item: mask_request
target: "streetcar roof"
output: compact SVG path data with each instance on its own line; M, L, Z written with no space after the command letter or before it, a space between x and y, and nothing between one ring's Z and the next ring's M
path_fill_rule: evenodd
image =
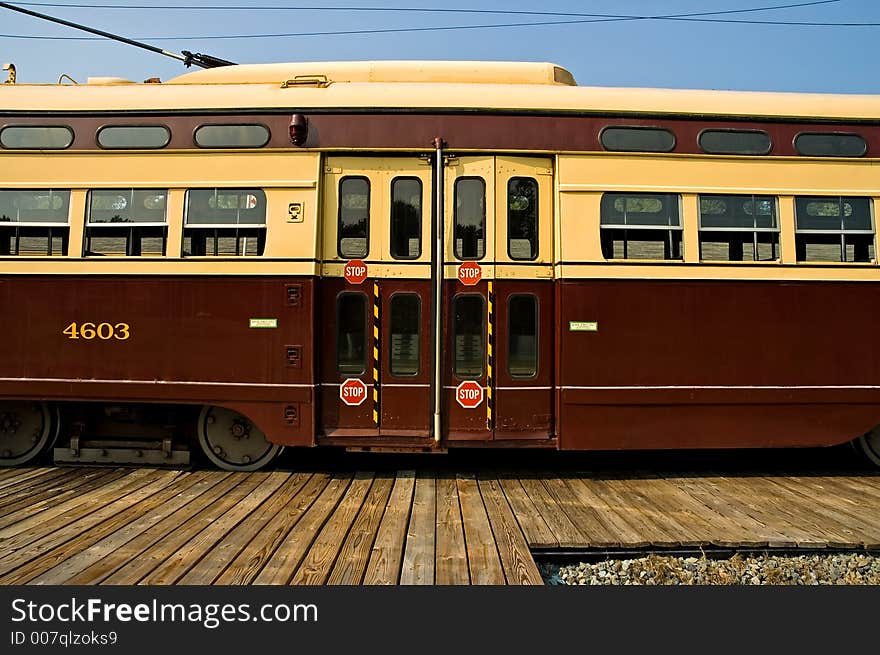
M880 95L830 94L577 86L569 71L552 63L482 62L329 62L239 65L190 72L163 83L135 83L119 78L93 78L87 84L0 84L0 112L46 112L179 111L261 109L266 110L404 110L578 113L652 114L854 120L880 118Z

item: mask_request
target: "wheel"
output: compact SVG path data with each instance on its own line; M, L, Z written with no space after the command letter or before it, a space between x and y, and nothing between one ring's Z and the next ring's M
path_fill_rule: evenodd
M200 414L197 429L200 446L209 460L222 469L232 471L255 471L267 465L283 450L282 446L268 442L263 432L247 418L233 410L214 406L204 406Z
M859 452L876 466L880 467L880 425L864 435L855 440L854 443Z
M57 435L59 422L57 411L50 408L46 402L22 401L0 401L0 466L14 466L31 462L52 445Z

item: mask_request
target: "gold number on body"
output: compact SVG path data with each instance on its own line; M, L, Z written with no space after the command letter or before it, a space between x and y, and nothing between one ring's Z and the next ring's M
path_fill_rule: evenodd
M96 338L106 341L111 339L122 340L127 340L131 337L130 330L130 325L127 323L121 323L113 324L106 322L102 322L97 324L90 322L85 322L79 325L74 321L61 331L71 339L79 339L92 340Z

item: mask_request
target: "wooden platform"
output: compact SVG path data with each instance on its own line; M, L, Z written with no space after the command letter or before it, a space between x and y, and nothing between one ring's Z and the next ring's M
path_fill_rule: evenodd
M563 474L486 474L400 471L389 473L278 472L238 474L215 471L184 472L149 469L23 468L0 470L0 584L542 584L530 550L710 546L745 547L880 548L880 476L724 476Z

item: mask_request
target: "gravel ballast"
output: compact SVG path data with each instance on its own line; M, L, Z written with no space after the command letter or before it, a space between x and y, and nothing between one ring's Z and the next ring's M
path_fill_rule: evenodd
M792 555L754 554L744 555L736 554L729 558L687 557L653 555L632 559L611 559L593 563L584 562L561 566L542 562L540 569L546 583L554 585L875 585L880 584L880 553L833 553Z

